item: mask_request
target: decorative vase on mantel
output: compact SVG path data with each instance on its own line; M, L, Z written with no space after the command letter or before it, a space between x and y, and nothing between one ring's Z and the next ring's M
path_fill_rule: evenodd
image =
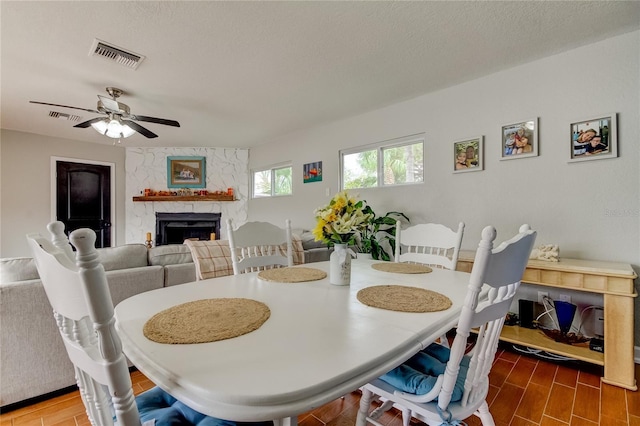
M329 278L331 284L345 286L350 285L351 271L351 258L352 250L348 248L347 244L334 244L334 250L330 256L330 265Z

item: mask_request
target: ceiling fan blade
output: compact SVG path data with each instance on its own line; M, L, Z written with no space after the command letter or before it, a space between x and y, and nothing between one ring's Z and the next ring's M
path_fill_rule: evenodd
M122 123L127 125L134 130L139 133L148 138L154 138L158 137L156 134L147 129L132 121L128 120L122 120Z
M108 110L112 112L118 113L120 111L120 107L117 101L110 98L99 95L98 96L98 97L102 103L103 106Z
M91 126L91 124L101 121L105 120L105 117L97 117L99 118L94 118L78 124L72 127L81 128L86 128Z
M129 118L134 120L154 123L159 124L167 125L175 127L180 127L180 125L178 121L165 119L146 116L136 115L130 115Z
M70 106L57 104L40 102L36 101L28 101L31 103L45 105L60 107L74 109L100 114L100 112L92 109L88 109L84 108Z

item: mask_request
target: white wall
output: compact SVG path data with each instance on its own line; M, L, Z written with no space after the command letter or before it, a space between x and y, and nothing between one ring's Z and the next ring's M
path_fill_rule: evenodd
M639 265L639 91L639 54L640 32L636 32L554 56L441 91L280 139L251 150L249 167L253 169L292 159L294 170L294 195L290 197L249 200L250 220L279 220L284 214L292 219L295 227L314 226L313 209L327 202L326 189L333 195L338 188L338 150L422 132L426 133L424 185L356 191L380 213L395 209L406 212L413 222L436 221L452 226L459 221L467 223L463 247L475 248L485 224L495 224L505 237L514 232L521 223L528 222L538 231L538 243L558 243L563 256L623 261ZM610 112L618 112L619 158L568 164L570 141L569 123L591 117L595 118ZM500 126L526 119L539 116L539 157L500 161ZM478 135L485 135L485 171L453 175L450 162L453 142ZM323 161L323 182L302 184L302 165L313 161Z
M528 223L538 231L537 244L554 243L560 245L560 256L625 262L640 267L640 156L640 95L640 32L636 31L540 60L440 91L285 137L251 150L249 167L253 169L289 160L293 161L294 179L293 196L274 199L256 199L249 202L249 219L279 222L286 216L292 219L293 227L314 227L313 209L328 202L327 188L332 196L338 188L338 150L423 132L426 136L425 157L425 185L356 191L380 214L393 210L404 211L414 224L431 220L453 227L459 220L466 223L463 248L475 250L483 227L490 223L498 228L498 239L514 234L521 223ZM612 112L618 113L618 158L567 164L570 153L570 123L598 117ZM502 125L526 120L539 116L539 156L501 162L500 129ZM485 171L456 174L451 173L452 142L479 135L485 136ZM323 160L323 182L302 184L302 164ZM640 316L636 301L636 342L640 341Z
M51 157L59 157L115 163L115 206L116 214L112 221L115 228L116 239L114 244L124 244L125 218L124 194L125 182L124 174L125 150L120 147L48 137L34 134L1 129L0 138L1 167L0 171L2 184L0 192L1 205L0 216L0 257L31 256L25 239L26 234L36 232L47 235L46 225L51 221Z

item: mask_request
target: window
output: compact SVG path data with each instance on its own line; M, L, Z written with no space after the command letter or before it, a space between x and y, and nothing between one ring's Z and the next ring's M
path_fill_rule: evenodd
M362 147L340 151L341 171L341 189L371 188L385 186L420 183L424 182L424 159L423 155L424 141L424 134L420 134L382 142Z
M277 196L288 195L292 194L292 165L279 165L271 168L257 171L253 171L252 175L253 185L253 198L257 198Z

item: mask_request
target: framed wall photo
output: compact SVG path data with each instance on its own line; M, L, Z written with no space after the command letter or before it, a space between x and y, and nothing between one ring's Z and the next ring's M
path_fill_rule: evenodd
M505 125L501 127L502 147L501 160L506 160L530 157L538 155L538 118Z
M453 143L453 173L459 173L477 171L483 170L483 136L473 138Z
M167 184L169 188L206 188L205 167L205 157L185 156L178 157L171 156L167 158Z
M598 117L571 123L570 128L571 133L569 141L570 151L570 158L568 162L574 162L617 157L617 140L616 113L612 113L599 116Z
M318 182L322 181L322 161L318 161L320 162L307 163L303 165L303 183Z

